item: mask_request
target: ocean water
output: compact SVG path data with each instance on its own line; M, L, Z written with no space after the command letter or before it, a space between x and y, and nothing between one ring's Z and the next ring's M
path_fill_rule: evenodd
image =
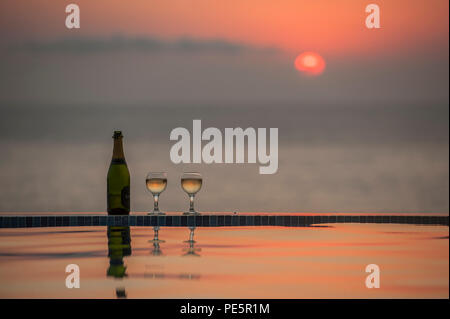
M180 177L183 171L200 171L204 177L203 187L196 198L196 206L201 211L370 212L402 212L449 213L449 106L431 102L412 104L392 103L359 103L321 105L309 103L278 103L230 104L216 103L186 104L182 103L133 105L2 105L0 123L0 176L2 183L0 195L0 212L86 211L97 212L106 211L106 176L112 152L112 131L118 129L123 130L125 154L131 175L131 207L133 211L149 211L153 201L145 186L145 176L150 171L168 171L168 186L160 199L160 209L168 211L182 211L188 209L188 197L180 188ZM201 119L203 128L216 127L224 131L224 127L277 127L279 131L279 169L275 175L259 175L258 164L172 164L168 151L175 142L169 140L170 131L178 126L192 130L193 119Z

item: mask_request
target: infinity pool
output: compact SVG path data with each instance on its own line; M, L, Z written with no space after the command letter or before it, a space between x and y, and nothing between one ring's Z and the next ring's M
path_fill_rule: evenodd
M297 227L266 226L212 227L160 227L155 242L155 227L119 226L10 228L0 229L0 298L257 298L449 298L449 226L429 225L335 223ZM380 268L380 288L367 289L365 283L366 277L365 266L376 263ZM66 289L67 264L77 264L80 269L80 288Z

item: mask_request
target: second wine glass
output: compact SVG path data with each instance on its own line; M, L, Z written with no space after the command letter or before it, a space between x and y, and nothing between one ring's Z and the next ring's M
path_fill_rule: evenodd
M167 172L149 172L146 178L146 186L148 190L152 193L154 200L154 210L148 215L166 215L159 210L159 197L162 192L166 189L167 185Z
M181 186L184 191L188 194L190 201L190 206L189 211L184 213L186 215L200 215L200 213L196 212L194 208L194 197L197 192L201 189L203 181L202 176L200 173L194 172L187 172L182 175L181 180Z

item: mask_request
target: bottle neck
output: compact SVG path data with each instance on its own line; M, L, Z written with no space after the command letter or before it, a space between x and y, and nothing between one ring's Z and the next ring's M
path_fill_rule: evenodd
M119 138L114 138L114 145L112 159L115 160L125 160L125 158L123 148L122 138L121 137Z

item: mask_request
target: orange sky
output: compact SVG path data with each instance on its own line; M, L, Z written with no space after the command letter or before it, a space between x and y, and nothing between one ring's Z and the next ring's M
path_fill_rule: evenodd
M0 4L0 36L10 38L31 37L35 39L75 34L84 35L108 35L112 34L157 36L165 38L170 37L188 36L198 38L221 38L261 46L275 46L293 53L306 50L314 50L326 55L350 55L374 52L378 53L431 47L448 48L448 0L402 0L390 1L346 0L337 1L327 0L304 1L298 0L258 0L222 1L200 0L193 1L183 0L160 1L140 0L95 0L60 1L48 0L2 0ZM80 5L81 13L81 30L67 30L64 25L66 5L73 2ZM377 3L381 10L381 30L370 30L365 28L365 6L371 3Z

